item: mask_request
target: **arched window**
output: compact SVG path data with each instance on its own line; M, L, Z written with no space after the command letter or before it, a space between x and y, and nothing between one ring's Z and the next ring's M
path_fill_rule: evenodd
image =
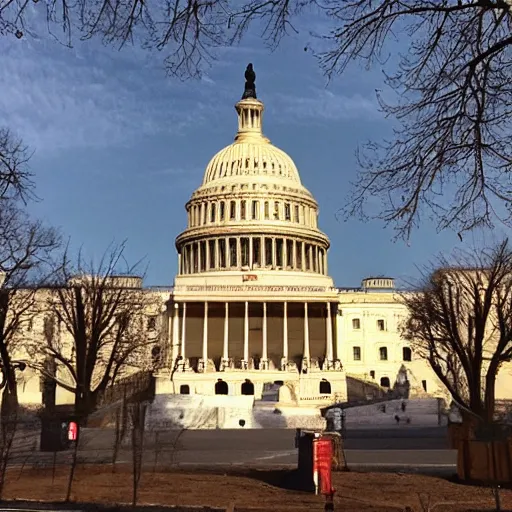
M388 377L383 377L380 379L380 383L381 387L384 387L389 388L390 386L390 381Z
M183 384L180 387L180 394L185 395L191 394L190 393L190 389L189 385Z
M411 361L412 359L412 353L411 348L407 347L403 347L403 358L402 356L403 361Z
M225 202L223 201L220 202L219 211L219 219L220 221L224 221L225 219Z
M236 203L235 201L231 201L230 204L230 220L235 220L236 216Z
M241 388L241 394L244 395L254 395L254 384L248 379L247 379L242 383Z
M228 395L228 384L224 381L222 379L218 379L218 380L215 385L215 394L218 395Z
M319 389L320 394L331 394L331 386L330 382L323 378L321 382L320 380Z
M210 220L213 224L215 222L216 216L216 203L212 203L210 209L211 207L210 214Z
M157 345L156 345L152 348L151 353L153 364L155 366L159 366L161 362L162 356L161 351L161 347Z

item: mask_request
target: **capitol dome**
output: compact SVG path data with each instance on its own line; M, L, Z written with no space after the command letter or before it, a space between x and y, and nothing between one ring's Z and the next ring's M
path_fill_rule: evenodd
M266 179L270 177L284 180L288 180L300 185L301 183L298 171L293 161L285 152L271 144L269 140L262 134L262 117L264 106L260 100L248 98L241 101L236 105L239 121L238 132L233 143L220 151L214 156L208 165L204 175L203 186L215 181L235 179L245 177Z
M318 205L311 193L303 186L295 163L285 152L273 145L263 133L262 127L264 104L256 96L254 83L246 85L246 91L236 106L238 128L233 142L215 155L207 165L201 185L193 193L186 205L188 217L187 228L175 239L179 258L179 269L176 283L199 281L218 278L223 286L226 279L236 282L240 275L249 273L260 282L289 281L291 272L308 281L330 286L332 282L327 272L327 254L329 239L318 227Z

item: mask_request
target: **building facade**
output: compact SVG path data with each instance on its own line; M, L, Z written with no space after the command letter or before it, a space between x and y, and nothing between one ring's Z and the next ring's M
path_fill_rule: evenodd
M318 203L302 183L297 167L289 156L270 142L263 133L264 104L256 97L254 83L249 82L242 100L235 105L238 127L233 143L218 152L207 165L202 182L186 204L187 227L176 239L178 270L173 287L147 290L159 297L162 308L149 314L148 333L165 357L157 376L157 395L252 396L257 400L266 398L271 391L277 389L276 401L296 406L315 407L364 397L368 388L386 391L404 383L408 383L410 396L446 396L446 392L426 362L415 353L398 331L408 312L397 296L393 279L378 277L364 279L359 289L336 288L328 270L329 239L318 225ZM20 377L20 402L41 403L40 377L33 371L28 371ZM42 322L36 322L27 335L34 339L42 335ZM56 403L72 402L72 394L59 390ZM496 393L508 395L507 386L499 384Z

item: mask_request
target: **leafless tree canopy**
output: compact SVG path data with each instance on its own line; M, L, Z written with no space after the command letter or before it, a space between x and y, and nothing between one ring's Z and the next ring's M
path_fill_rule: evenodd
M417 290L403 295L403 300L409 311L409 318L403 329L403 336L410 341L419 353L428 360L435 373L457 402L470 410L485 421L492 421L495 403L495 378L502 364L512 360L512 251L507 240L487 251L461 254L452 258L441 258L425 276Z
M12 393L16 392L14 374L11 367L11 360L17 344L23 339L23 330L30 320L30 314L35 312L36 308L35 295L38 287L42 286L50 274L49 263L52 253L59 247L60 241L59 234L51 228L47 228L40 221L32 221L24 211L18 208L17 204L10 200L2 200L0 204L0 353L1 365L4 369L3 376Z
M56 361L59 371L46 377L54 378L61 387L75 394L76 413L85 418L93 411L101 394L116 380L129 365L136 365L141 362L136 358L148 352L150 344L144 320L154 301L144 289L125 281L137 271L138 266L128 267L119 275L119 266L123 261L124 243L107 251L98 265L86 263L80 255L76 265L70 263L66 255L61 266L61 280L51 292L48 303L48 317L46 321L44 355ZM41 364L41 371L45 372L45 365Z
M0 128L0 201L21 199L24 200L32 196L33 188L32 175L28 168L28 161L30 156L27 148L23 145L22 141L18 139L6 128Z
M236 44L254 24L271 47L275 47L284 35L295 31L293 24L298 15L313 9L335 27L331 32L316 35L328 46L315 54L328 76L343 72L350 61L360 61L386 68L398 59L399 64L386 72L388 86L398 94L398 101L392 104L379 95L382 111L399 122L390 141L368 143L359 152L360 172L344 214L379 218L395 226L398 236L406 238L424 215L434 218L440 229L450 227L462 232L483 225L491 225L498 219L512 226L511 201L512 140L507 121L511 112L511 85L512 0L245 0L163 0L154 4L138 0L79 0L70 4L67 0L50 0L31 7L38 12L45 12L50 30L55 33L58 26L70 43L73 28L82 38L101 37L105 43L119 46L132 42L165 52L165 66L171 74L185 78L199 75L205 64L211 62L218 47ZM21 38L32 3L26 0L0 0L0 33L12 33ZM382 200L379 211L367 211L367 200L374 196Z

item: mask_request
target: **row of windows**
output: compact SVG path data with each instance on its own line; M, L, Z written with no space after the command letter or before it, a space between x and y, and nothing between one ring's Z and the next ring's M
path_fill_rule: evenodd
M353 330L360 330L361 328L361 322L359 318L356 318L352 319L352 326ZM382 331L386 331L386 324L384 319L378 319L377 322L377 330Z
M286 269L312 272L327 275L327 254L325 249L315 245L289 239L254 236L252 237L235 237L214 239L186 244L181 251L180 274L189 274L221 269L251 269L264 268L278 270Z
M402 361L412 361L412 350L408 347L403 347L402 352ZM353 361L361 361L361 356L362 352L360 346L353 346ZM388 361L388 351L387 347L379 347L379 359L382 361Z
M231 201L205 202L191 206L188 212L188 223L189 227L194 227L228 221L261 220L283 220L297 223L312 227L317 227L317 212L314 208L302 205L279 201L239 200L229 200Z
M228 383L219 378L215 384L215 395L229 395L229 388ZM247 378L241 385L241 395L254 395L254 384ZM332 391L330 382L323 378L319 385L319 394L331 394ZM179 389L180 394L190 394L190 387L186 384L182 384Z

